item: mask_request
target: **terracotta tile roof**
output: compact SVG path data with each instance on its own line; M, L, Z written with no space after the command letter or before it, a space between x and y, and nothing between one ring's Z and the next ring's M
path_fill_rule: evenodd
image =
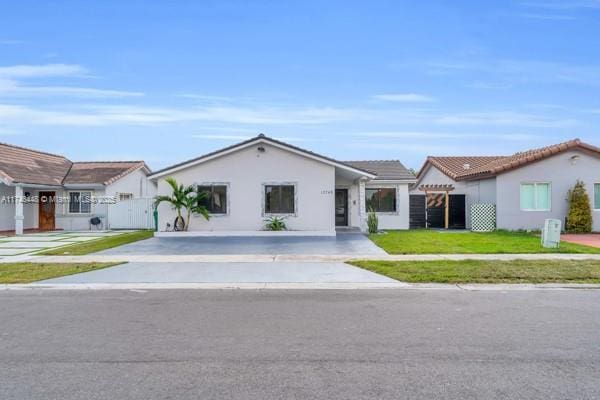
M43 185L53 185L60 186L65 176L69 170L72 164L68 159L62 156L38 151L8 144L0 143L0 169L2 177L11 183L23 183Z
M143 161L84 162L73 162L62 156L21 147L8 144L0 143L0 177L11 184L20 184L61 186L65 184L100 184L107 185L140 168L145 168L149 174L149 169Z
M569 141L544 147L516 153L509 156L490 156L478 157L474 156L458 157L428 157L425 163L424 167L429 163L437 168L442 172L457 181L466 180L480 179L497 175L544 159L568 150L577 149L596 155L600 155L600 148L583 142L579 139L574 139ZM418 175L419 178L426 168L422 168ZM465 164L469 164L469 169L465 168Z
M427 158L425 166L428 163L430 163L442 172L455 180L469 170L479 169L479 168L492 162L505 158L502 156L457 156L441 157L431 156ZM424 172L424 168L421 168L418 175L419 176Z
M399 160L365 160L361 161L342 161L344 163L359 169L369 171L376 175L375 180L414 180L415 178L414 174L409 171Z
M107 162L74 162L69 172L63 182L64 185L83 184L98 184L107 185L132 172L141 168L145 168L149 170L143 161L109 161Z
M579 139L574 139L569 141L544 147L516 153L510 156L501 158L484 165L461 174L460 178L464 180L473 179L478 179L490 176L493 176L536 162L568 150L578 149L600 155L600 148L594 146L583 142Z

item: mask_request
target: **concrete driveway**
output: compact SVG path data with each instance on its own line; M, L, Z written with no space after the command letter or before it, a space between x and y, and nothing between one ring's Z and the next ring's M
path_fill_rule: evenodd
M154 238L122 246L97 253L107 255L216 255L257 254L342 255L386 255L385 251L378 247L364 235L359 233L338 233L337 237L191 237L169 238Z

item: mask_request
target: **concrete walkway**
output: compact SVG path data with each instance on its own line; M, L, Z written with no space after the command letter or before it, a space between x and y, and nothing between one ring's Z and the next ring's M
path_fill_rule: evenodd
M109 268L51 279L39 282L40 284L75 283L93 284L98 283L223 283L229 284L260 283L288 283L303 284L350 283L354 284L373 283L398 283L396 280L359 268L343 263L295 263L291 262L259 263L247 263L128 263Z
M244 263L301 262L346 262L352 260L368 259L373 260L402 261L460 260L514 260L518 259L527 260L600 260L600 254L564 254L560 253L532 254L443 254L421 255L394 255L384 254L380 255L366 254L261 254L230 254L186 255L138 255L118 254L110 255L97 253L88 255L76 256L26 256L12 258L11 261L22 261L43 263L122 262L167 263L202 263L206 262L215 263ZM1 263L9 260L0 260Z

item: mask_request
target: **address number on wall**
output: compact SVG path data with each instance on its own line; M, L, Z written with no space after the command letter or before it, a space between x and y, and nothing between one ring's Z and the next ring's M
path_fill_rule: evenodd
M332 191L334 190L322 190L321 193L323 195L327 195L335 193Z

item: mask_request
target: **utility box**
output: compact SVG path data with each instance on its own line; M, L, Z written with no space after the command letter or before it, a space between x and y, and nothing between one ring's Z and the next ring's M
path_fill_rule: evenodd
M557 219L546 219L542 233L541 241L543 247L548 248L558 248L560 244L561 225L561 221Z

